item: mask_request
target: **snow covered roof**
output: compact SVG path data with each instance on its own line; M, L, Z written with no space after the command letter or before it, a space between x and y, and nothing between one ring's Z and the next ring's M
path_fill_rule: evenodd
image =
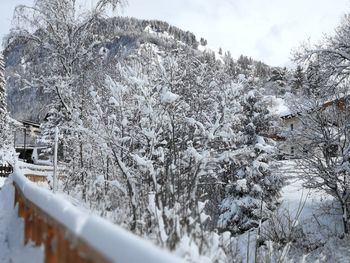
M23 124L19 121L13 118L9 117L8 116L8 120L10 124L16 127L21 127Z
M291 112L289 108L286 104L284 99L275 97L276 96L271 96L270 106L268 109L270 112L275 114L279 116L280 117L291 114Z
M344 106L345 100L349 99L350 95L348 94L338 94L333 96L329 99L324 101L324 102L312 107L306 108L302 111L290 112L286 114L280 115L280 118L284 119L288 119L296 117L301 115L304 113L309 113L317 111L322 110L333 105L337 105L338 108L342 108Z
M295 113L284 114L286 115L281 115L280 118L285 119L290 119L301 115L303 113L301 112L293 112Z
M28 120L19 120L20 124L21 123L25 126L32 126L36 128L40 128L40 123L35 122Z
M34 122L35 121L25 120L17 120L13 118L9 117L8 118L9 123L15 127L21 128L26 127L32 127L38 129L40 128L40 123Z
M330 96L326 99L324 100L324 104L330 103L335 101L343 99L347 99L350 95L350 90L348 90L348 91L335 94L334 94Z

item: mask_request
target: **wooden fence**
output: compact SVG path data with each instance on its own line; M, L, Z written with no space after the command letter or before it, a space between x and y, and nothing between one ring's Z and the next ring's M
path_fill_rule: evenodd
M71 262L83 263L88 262L99 262L103 263L112 262L95 251L91 246L69 231L61 224L33 203L27 200L15 182L15 206L18 202L18 216L24 219L24 240L26 245L31 239L37 246L44 245L45 252L44 261L46 263Z
M18 203L18 215L24 219L24 236L25 244L32 240L37 246L44 245L44 263L85 263L89 262L104 263L116 262L119 263L135 263L139 262L148 263L157 263L164 262L169 263L181 262L183 261L139 238L115 225L94 216L85 215L71 207L67 210L73 210L73 213L67 214L68 222L64 222L64 217L56 218L53 211L57 210L64 210L62 206L55 208L50 205L60 204L62 200L55 200L55 195L46 189L37 186L22 175L15 174L14 177L15 199L14 197L15 207ZM74 221L79 222L79 231L73 231L71 225L78 225ZM51 208L47 212L44 206ZM100 242L105 238L108 242ZM45 199L45 206L41 202Z

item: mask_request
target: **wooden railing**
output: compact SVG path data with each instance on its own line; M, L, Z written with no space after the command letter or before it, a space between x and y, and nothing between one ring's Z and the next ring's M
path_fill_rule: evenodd
M89 215L81 211L65 200L58 197L48 190L40 187L31 182L19 173L15 173L13 177L13 182L15 190L15 207L18 203L18 215L24 219L24 237L25 243L32 241L36 246L44 245L45 252L44 259L45 263L67 263L71 262L78 263L92 262L101 263L117 262L118 263L135 263L139 262L148 263L166 262L164 263L183 262L169 253L158 248L146 241L96 216Z
M103 263L112 261L105 258L98 253L90 246L81 240L41 209L31 202L27 201L17 185L15 183L15 204L18 204L18 215L24 219L24 240L26 245L29 241L33 241L37 246L44 245L45 249L45 263L62 262L75 262L79 263L86 262L99 262Z

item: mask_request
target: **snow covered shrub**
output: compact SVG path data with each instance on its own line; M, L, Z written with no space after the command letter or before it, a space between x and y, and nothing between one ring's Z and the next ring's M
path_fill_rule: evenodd
M305 237L302 227L298 224L298 215L292 216L289 210L285 209L279 209L272 213L271 213L269 218L263 223L262 228L261 234L262 240L267 241L271 241L283 247L289 243L294 243L299 242L300 244Z
M237 239L231 236L230 232L221 233L220 235L214 232L206 231L203 236L200 236L195 240L186 235L183 236L180 241L175 252L177 254L184 258L190 262L206 263L230 263L234 258L234 262L242 262L242 259L238 252L238 244ZM203 243L203 239L206 242L199 247L197 244Z
M264 246L259 247L257 253L258 251L258 257L257 255L258 261L256 262L261 263L272 263L291 262L295 262L290 259L290 254L289 254L291 250L290 243L288 243L285 245L281 246L281 244L275 243L272 241L266 241Z

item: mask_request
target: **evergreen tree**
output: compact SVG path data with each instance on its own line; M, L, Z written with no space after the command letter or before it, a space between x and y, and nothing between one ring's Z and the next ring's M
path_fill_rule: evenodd
M287 84L288 80L288 73L286 68L285 67L283 68L277 67L273 69L272 68L271 75L269 81L271 85L271 86L274 90L275 93L279 95L284 95L289 88Z
M221 47L220 46L218 53L221 55L223 55L223 52Z
M304 93L305 95L315 97L319 97L322 93L323 95L322 89L325 87L326 83L326 79L325 81L324 76L322 73L321 65L316 61L311 61L308 66L306 70L306 83Z
M294 72L291 82L292 90L295 94L296 93L301 90L302 90L305 83L305 76L303 70L303 68L299 65L298 65Z
M272 156L275 150L274 143L267 136L269 128L272 126L272 116L268 111L265 103L262 97L257 91L251 90L244 95L241 102L242 109L245 114L241 121L241 142L240 146L237 150L239 156L237 160L238 163L236 171L226 179L226 195L221 204L221 215L218 222L218 227L223 231L227 230L236 233L241 233L253 227L258 226L260 218L265 217L268 212L274 209L282 182L280 177L276 176L271 173L271 166Z
M202 46L206 46L207 44L207 40L203 38L200 38L200 43Z

